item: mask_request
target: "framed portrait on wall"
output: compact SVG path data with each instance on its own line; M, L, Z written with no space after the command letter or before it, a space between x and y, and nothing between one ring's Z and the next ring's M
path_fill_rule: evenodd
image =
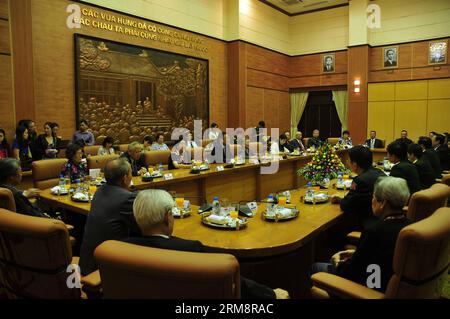
M322 69L323 73L331 73L335 72L335 53L328 53L322 55Z
M428 63L429 65L440 64L445 64L447 63L448 41L446 40L439 40L437 41L430 41L429 43L428 58Z
M388 47L384 47L382 51L383 56L382 57L383 64L383 68L398 68L398 46L390 46Z

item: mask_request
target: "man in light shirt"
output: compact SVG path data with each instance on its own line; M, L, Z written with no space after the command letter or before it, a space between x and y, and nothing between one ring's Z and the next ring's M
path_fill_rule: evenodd
M161 133L157 135L157 139L156 142L153 143L150 148L152 151L169 150L168 146L164 143L164 135Z

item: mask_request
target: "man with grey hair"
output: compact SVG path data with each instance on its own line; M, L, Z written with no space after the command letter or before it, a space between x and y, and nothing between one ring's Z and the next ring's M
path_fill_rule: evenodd
M136 194L129 191L132 177L130 164L123 158L118 158L108 162L105 167L104 173L105 173L106 184L98 188L92 201L90 213L87 218L83 240L80 253L80 259L79 263L82 276L88 274L96 270L98 266L93 256L95 248L103 242L107 240L120 240L128 237L132 234L140 234L139 229L135 223L132 213L132 207Z
M132 172L132 176L138 176L143 174L147 172L145 159L145 155L142 151L143 147L140 143L135 141L136 142L129 143L127 152L124 152L120 157L125 159L130 163Z
M367 271L369 265L378 265L381 272L380 285L375 289L384 292L389 281L393 274L392 266L395 247L398 235L402 228L406 227L410 222L406 217L402 209L408 202L410 194L408 186L404 179L395 177L379 177L375 185L372 202L372 210L378 221L372 224L363 231L357 249L338 252L332 258L331 263L315 263L312 268L312 273L321 272L326 272L335 273L350 280L366 285L367 279L370 274Z
M124 240L129 243L156 248L194 252L204 252L205 248L200 241L182 239L172 236L174 222L172 212L174 205L174 201L171 195L164 190L150 189L141 191L137 196L133 205L133 211L135 219L142 233L142 237L131 237ZM290 297L286 290L279 289L273 290L266 286L257 283L249 279L241 277L241 294L242 298L286 299Z

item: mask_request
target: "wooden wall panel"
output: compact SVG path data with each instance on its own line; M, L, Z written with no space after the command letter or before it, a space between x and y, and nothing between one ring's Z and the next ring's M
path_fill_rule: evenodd
M255 70L251 69L247 69L247 86L251 86L276 90L288 92L289 88L288 89L287 77Z
M4 129L6 133L10 146L12 143L12 139L15 133L15 124L14 107L12 85L12 72L11 57L8 55L0 55L0 68L1 72L0 81L0 127Z
M400 133L403 129L408 131L408 136L411 140L416 141L421 135L426 135L427 131L426 123L427 113L427 100L416 100L412 101L395 101L395 110L394 133L394 137L396 138L400 137Z
M290 104L290 100L289 93L279 92L278 93L278 105L279 115L278 113L279 120L279 124L280 132L283 131L290 131L290 119L291 115Z
M427 116L426 127L427 127L426 132L432 131L441 132L450 132L450 98L446 99L428 100Z
M9 21L4 20L0 20L0 54L9 54L11 53L10 44L10 38Z
M386 83L378 83L370 84L368 87L368 100L369 102L374 101L391 101L395 100L395 83L393 82L388 82Z
M428 66L428 47L429 41L421 41L417 42L400 44L398 46L398 69L383 69L383 58L382 53L384 47L374 47L370 48L369 73L369 82L400 81L405 80L426 79L450 77L450 70L449 63L437 66Z
M450 78L446 79L441 79L430 81L428 81L428 97L429 99L433 99L450 98Z
M399 82L395 83L395 101L404 100L426 100L428 95L428 81L410 81L408 82Z
M264 118L264 89L251 87L246 87L246 98L247 96L246 105L246 118L247 120L245 128L256 127L258 123L258 121Z
M239 41L228 44L228 71L229 69L228 78L228 112L227 127L232 127L236 128L245 126L245 121L246 117L245 113L246 93L246 55L245 51L246 49L245 45Z
M0 18L4 19L8 19L9 17L8 0L0 0Z
M285 76L289 74L289 67L290 57L288 56L259 47L250 44L246 44L247 64L248 68L266 72Z
M279 111L278 104L278 93L277 91L269 90L264 90L264 119L266 123L266 127L269 128L279 128L279 119L278 115Z
M381 102L368 102L368 114L367 137L371 136L370 135L370 131L375 130L377 133L377 138L384 139L388 142L392 141L394 137L394 111L395 101L383 101Z

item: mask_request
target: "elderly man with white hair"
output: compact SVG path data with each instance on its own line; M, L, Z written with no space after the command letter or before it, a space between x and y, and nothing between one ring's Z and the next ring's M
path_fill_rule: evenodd
M172 213L172 209L174 206L174 201L171 195L164 190L150 189L139 192L133 204L133 211L135 219L142 233L142 237L132 237L125 240L126 242L149 247L194 252L204 252L205 248L200 241L182 239L172 236L174 221ZM286 290L278 289L272 290L272 289L248 279L241 277L241 294L242 298L286 299L290 297Z
M126 153L125 151L120 157L125 159L130 163L133 177L134 176L138 176L143 174L147 172L145 158L145 156L143 152L142 153L143 147L139 142L134 141L128 145L128 149Z
M379 219L364 230L361 236L357 250L347 250L336 253L332 258L331 263L315 263L312 268L312 273L321 272L326 272L333 273L361 284L366 285L367 279L371 273L367 271L369 265L376 265L380 267L381 274L380 283L380 287L374 287L378 290L384 292L393 273L392 269L394 252L397 238L400 230L410 224L402 209L408 202L410 195L409 189L405 180L401 178L391 177L382 177L377 180L375 185L372 202L372 212Z

